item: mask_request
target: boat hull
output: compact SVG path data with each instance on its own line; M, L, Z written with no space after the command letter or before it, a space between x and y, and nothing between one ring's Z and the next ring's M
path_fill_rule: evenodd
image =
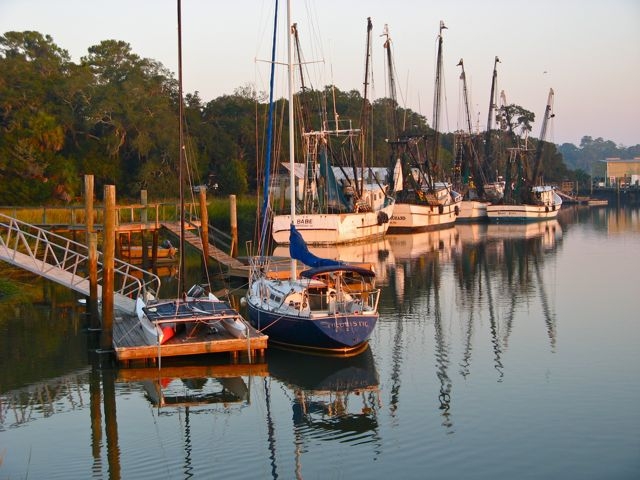
M548 195L544 195L549 199L539 204L491 205L487 206L487 215L490 222L497 223L520 222L518 223L541 221L548 220L556 218L560 209L562 204L562 200L555 192L547 190Z
M290 348L340 353L350 353L365 348L377 322L378 313L368 313L339 316L328 315L313 317L289 315L284 315L280 312L274 312L263 309L255 305L248 304L248 317L253 326L269 336L269 342Z
M463 200L460 204L459 214L456 219L456 223L462 223L481 222L488 221L487 209L488 203L475 200Z
M390 225L389 220L393 213L393 205L389 205L377 211L353 213L319 214L295 214L295 227L308 245L325 245L355 243L383 237L386 233ZM276 215L273 220L272 235L275 242L279 244L288 244L290 231L291 215Z
M406 203L395 203L394 210L389 225L388 233L406 233L421 232L448 228L454 224L459 213L459 203L444 205L425 205Z

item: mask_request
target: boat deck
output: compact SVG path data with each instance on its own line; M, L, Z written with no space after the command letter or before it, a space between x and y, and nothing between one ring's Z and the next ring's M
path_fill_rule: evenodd
M154 360L164 357L173 357L222 353L230 353L234 357L245 352L252 357L264 355L264 351L267 347L268 336L261 333L248 324L248 338L236 338L225 329L222 324L216 325L216 322L193 322L184 324L184 329L166 342L160 345L155 344L151 345L146 341L137 316L133 315L117 316L113 324L113 344L116 357L119 362L128 362L132 360Z

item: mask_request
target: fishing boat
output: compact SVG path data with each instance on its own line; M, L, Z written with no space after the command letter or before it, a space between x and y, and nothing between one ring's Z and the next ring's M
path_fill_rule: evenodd
M428 156L427 134L402 134L392 143L394 171L402 174L394 173L394 180L396 200L389 224L388 234L410 233L448 228L454 224L459 213L462 196L452 188L452 184L444 180L438 172L442 172L439 159L439 125L442 90L441 80L442 74L442 30L447 27L440 21L440 31L438 37L436 80L435 86L432 154ZM388 51L389 72L393 72L393 65ZM390 50L390 41L388 37L384 47ZM391 79L389 83L393 86L395 82ZM395 100L395 94L392 87L392 95ZM396 125L396 131L400 130Z
M159 300L150 295L136 300L136 312L144 335L149 345L161 345L169 343L202 342L226 337L241 338L260 336L254 329L250 333L249 326L242 317L229 303L219 299L212 292L209 284L196 284L186 291L185 284L186 279L184 233L185 229L184 186L183 172L186 165L184 134L184 106L182 84L181 19L181 1L178 0L178 25L179 79L178 83L179 93L179 185L181 226L180 230L178 287L179 294L175 299Z
M463 59L457 64L462 68L460 77L464 107L464 114L465 128L454 132L454 188L463 196L456 223L470 223L488 221L487 208L488 204L502 199L504 192L504 180L493 173L494 169L492 165L492 138L491 134L493 114L496 107L495 95L497 78L497 65L499 59L496 55L494 63L487 129L484 136L484 157L482 161L479 154L481 138L473 133L467 85Z
M517 147L509 149L510 155L505 177L506 184L504 198L500 201L487 207L487 214L490 222L527 222L547 220L556 218L562 205L562 199L551 185L540 185L542 174L542 157L548 120L554 117L552 111L554 92L550 88L542 125L541 131L531 168L530 161L532 149L528 148L528 138L527 133Z
M368 345L368 341L378 319L378 305L380 290L375 287L375 271L361 265L319 257L311 253L301 231L296 227L299 225L295 202L292 200L288 229L289 259L285 260L289 268L280 268L275 258L265 255L265 242L261 242L259 255L249 257L250 273L248 289L245 298L249 319L252 325L260 331L268 334L270 343L292 348L343 354L358 352ZM287 6L288 50L287 59L289 82L289 157L291 172L295 166L293 93L291 88L293 72L292 35L290 5L288 1ZM293 180L291 186L291 200L296 199ZM306 268L299 270L297 261L301 262ZM269 125L273 111L270 101ZM275 64L272 50L272 77ZM263 233L267 215L263 214ZM269 189L265 187L265 196Z
M308 114L302 111L299 129L302 133L304 160L301 164L288 166L291 185L303 184L300 193L297 188L291 188L290 204L296 204L295 225L308 245L327 245L360 242L381 237L386 233L393 210L394 199L388 190L388 185L385 179L378 178L371 169L366 157L366 126L368 122L364 112L360 128L352 128L350 120L341 118L336 111L331 122L324 113L320 128L313 128ZM279 213L273 216L272 235L277 244L287 244L289 240L289 226L295 220L292 213ZM292 29L297 53L300 49L295 24ZM372 25L369 18L367 29L367 43L369 47ZM368 102L365 83L364 104ZM306 107L302 101L301 109ZM300 82L304 87L304 78ZM365 113L369 108L362 108Z

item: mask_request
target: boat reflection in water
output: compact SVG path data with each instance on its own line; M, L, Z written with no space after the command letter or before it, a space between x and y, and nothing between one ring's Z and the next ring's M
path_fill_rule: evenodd
M419 331L432 330L434 342L435 376L439 385L436 404L441 411L443 427L450 431L454 429L452 400L457 372L465 379L472 373L472 361L476 356L480 362L489 357L497 374L496 381L501 382L505 374L504 359L516 318L526 315L531 321L520 329L534 328L544 324L552 353L556 344L556 317L553 296L547 292L544 272L553 275L553 269L543 268L546 259L558 246L562 238L562 227L556 219L528 224L495 225L491 224L463 224L447 230L408 235L387 236L395 260L389 271L390 285L395 291L395 304L388 307L402 313L402 320L395 325L394 345L403 344L402 336L415 334ZM392 356L394 363L393 371L399 370L403 361L401 353L394 348ZM391 391L399 390L399 385L391 378ZM482 330L488 330L487 345L482 345L485 334ZM541 317L542 321L536 324L536 317Z
M467 339L459 372L464 376L468 375L471 356L471 340L477 313L483 311L482 305L486 305L493 355L494 368L498 373L498 382L504 375L503 356L509 345L509 338L514 328L514 321L520 308L530 310L532 301L538 303L543 317L551 350L555 352L556 336L556 314L545 286L542 266L545 260L545 255L554 251L562 238L562 229L557 219L535 223L499 225L495 224L483 225L484 233L466 231L467 226L459 226L460 236L465 239L454 257L454 265L460 296L461 310L466 317L463 336Z
M379 380L370 346L361 353L350 357L328 356L317 356L279 349L268 349L267 356L270 376L284 384L292 395L292 402L294 429L298 445L306 438L340 438L341 443L366 442L378 437L378 424L377 415L380 407L379 388Z

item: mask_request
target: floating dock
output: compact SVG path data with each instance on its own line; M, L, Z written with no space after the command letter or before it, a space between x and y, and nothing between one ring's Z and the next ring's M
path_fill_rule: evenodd
M248 331L248 338L237 338L230 334L222 325L208 324L201 322L195 322L185 325L185 330L162 344L149 345L143 334L142 328L136 315L118 315L113 324L113 347L117 361L125 363L135 360L149 360L154 362L161 358L224 353L229 353L233 358L237 358L240 354L245 354L252 359L258 357L262 357L267 346L268 336L261 333L247 323Z

